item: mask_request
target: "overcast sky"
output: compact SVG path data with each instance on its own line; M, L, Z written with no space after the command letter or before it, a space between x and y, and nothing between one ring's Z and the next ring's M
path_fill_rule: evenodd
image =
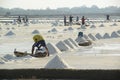
M120 0L0 0L0 7L8 8L12 9L10 8L16 8L31 9L45 9L49 7L49 8L54 9L64 7L68 7L70 8L75 7L79 7L84 5L88 7L91 7L92 5L96 5L101 8L107 7L110 6L116 6L120 7Z

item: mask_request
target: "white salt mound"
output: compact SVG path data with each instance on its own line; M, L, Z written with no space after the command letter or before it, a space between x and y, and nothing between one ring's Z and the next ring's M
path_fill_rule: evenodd
M55 45L51 43L47 43L47 47L49 51L50 54L61 53L61 52Z
M98 39L102 39L102 36L98 33L94 36Z
M71 67L62 59L57 55L55 57L48 62L44 68L51 69L67 69Z
M89 39L87 35L84 34L83 36L87 41Z
M10 28L6 28L6 30L10 30Z
M34 34L39 34L39 31L37 30L35 30L31 33Z
M29 26L29 24L28 23L24 23L24 26Z
M117 26L117 24L115 23L111 26Z
M98 27L104 27L104 25L102 24Z
M103 37L103 39L107 39L110 38L110 37L108 33L105 33Z
M15 57L13 55L7 54L3 57L7 60L11 60Z
M115 32L116 31L112 32L111 37L112 38L118 38L120 36Z
M66 51L70 49L71 48L64 43L65 42L59 41L56 45L59 50L62 51Z
M86 26L85 25L81 25L81 29L86 29Z
M67 31L67 29L62 30L65 31Z
M69 27L68 30L73 30L73 28L71 27Z
M77 47L78 47L77 43L72 39L70 37L69 40Z
M119 30L116 32L120 34L120 30Z
M90 33L89 35L88 33L89 38L90 38L94 41L97 39Z
M74 40L79 43L80 42L84 42L86 40L82 37L78 37Z
M0 58L0 64L4 64L7 60L1 57Z
M11 31L9 31L9 32L4 35L7 36L11 36L16 34Z
M12 27L13 30L16 28Z
M72 44L72 42L67 39L68 40L64 40L64 41L70 48L75 49L77 48Z
M96 26L95 25L91 25L90 29L91 28L96 28Z
M58 26L58 22L56 21L51 23L52 25L52 27L57 26Z
M53 32L57 32L57 30L58 29L54 28L50 31Z

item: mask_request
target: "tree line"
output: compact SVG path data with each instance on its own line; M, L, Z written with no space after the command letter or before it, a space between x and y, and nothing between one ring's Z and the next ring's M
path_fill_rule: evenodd
M14 8L10 9L8 8L4 8L0 7L0 16L4 16L19 15L39 15L37 16L41 15L39 16L46 15L64 15L68 14L66 15L73 14L115 14L120 15L120 7L112 6L107 7L103 8L100 8L95 5L94 5L90 7L83 6L79 7L75 7L71 8L65 7L54 9L47 8L45 9L28 9Z

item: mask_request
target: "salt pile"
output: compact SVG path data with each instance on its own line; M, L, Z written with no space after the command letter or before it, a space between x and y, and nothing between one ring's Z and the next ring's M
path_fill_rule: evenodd
M86 40L89 39L87 35L84 34L83 36Z
M62 30L65 31L67 31L67 29Z
M119 30L116 32L120 34L120 30Z
M111 37L112 38L118 38L120 36L115 32L116 31L112 32Z
M17 25L17 23L12 23L12 25Z
M4 64L5 63L3 59L0 58L0 64Z
M37 30L35 30L31 33L34 34L39 34L39 31Z
M6 28L6 30L10 30L10 28Z
M11 36L16 34L11 31L9 31L9 32L4 35L7 36Z
M50 24L52 24L52 27L57 26L58 26L58 22L56 21Z
M115 23L111 26L117 26L117 24Z
M73 30L73 28L71 27L69 27L68 30Z
M98 27L104 27L104 25L102 24Z
M57 30L58 29L54 28L50 31L53 32L57 32Z
M77 48L72 44L73 43L68 40L64 40L64 41L70 48L75 49Z
M12 27L13 30L16 28Z
M9 25L8 21L7 23L6 21L5 25Z
M110 37L108 33L105 33L103 37L103 39L107 39L110 38Z
M48 62L44 68L51 69L67 69L71 67L62 59L57 55L55 57Z
M78 37L74 40L79 43L80 42L84 42L86 40L82 37Z
M28 23L24 23L24 26L29 26L29 24Z
M8 54L3 57L7 60L11 60L15 57L12 55Z
M55 45L51 43L47 43L47 46L50 54L61 53L61 52Z
M90 33L90 34L87 35L94 41L97 39Z
M91 25L90 29L91 28L96 28L96 26L95 25Z
M81 29L86 29L86 26L85 25L81 25Z
M98 39L102 39L102 36L98 33L94 36Z
M5 57L0 57L0 64L3 64L9 60L4 58Z
M17 22L14 20L12 23L12 25L17 25Z
M66 51L70 49L71 48L64 43L65 42L59 41L56 45L59 50L62 51Z
M77 43L72 39L70 38L67 40L69 40L77 47L78 47Z

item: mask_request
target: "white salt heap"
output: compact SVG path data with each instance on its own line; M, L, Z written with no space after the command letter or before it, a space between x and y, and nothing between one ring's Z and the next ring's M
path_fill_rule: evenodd
M53 32L57 32L57 30L58 29L54 28L50 31Z
M69 27L68 30L73 30L73 28L71 27Z
M120 36L115 32L116 31L112 32L111 37L112 38L118 38Z
M6 30L10 30L11 29L7 27Z
M24 26L29 26L29 24L28 23L24 23Z
M84 34L83 36L86 40L89 39L87 35Z
M77 42L76 43L73 39L69 38L68 40L70 40L74 46L78 47Z
M3 59L0 58L0 64L4 64L5 63Z
M98 39L102 39L102 35L101 37L100 33L98 33L94 36Z
M91 34L91 33L87 35L90 36L88 37L94 41L97 39Z
M74 46L70 40L67 39L63 41L70 47L70 48L75 49L77 48Z
M67 31L67 29L62 30L65 31Z
M39 34L39 31L37 30L35 30L31 33L34 34Z
M119 30L116 32L120 34L120 30Z
M52 59L48 62L44 68L51 69L66 69L71 68L66 62L57 55L54 57L52 58L54 59Z
M104 25L102 24L100 24L99 27L104 27Z
M77 42L85 42L83 41L87 40L82 37L78 37L74 40Z
M61 52L55 45L51 43L47 43L47 47L49 51L50 54L61 53Z
M103 39L107 39L110 38L110 37L108 33L105 33L103 37Z
M117 24L115 23L113 24L111 25L113 26L117 26Z
M58 49L60 49L62 51L67 51L71 48L70 47L66 45L63 41L59 41L56 45Z
M86 26L85 25L81 25L81 29L86 29Z
M91 25L90 29L91 28L96 28L96 26L95 25Z
M9 31L9 32L4 35L7 36L11 36L16 34L11 31Z

